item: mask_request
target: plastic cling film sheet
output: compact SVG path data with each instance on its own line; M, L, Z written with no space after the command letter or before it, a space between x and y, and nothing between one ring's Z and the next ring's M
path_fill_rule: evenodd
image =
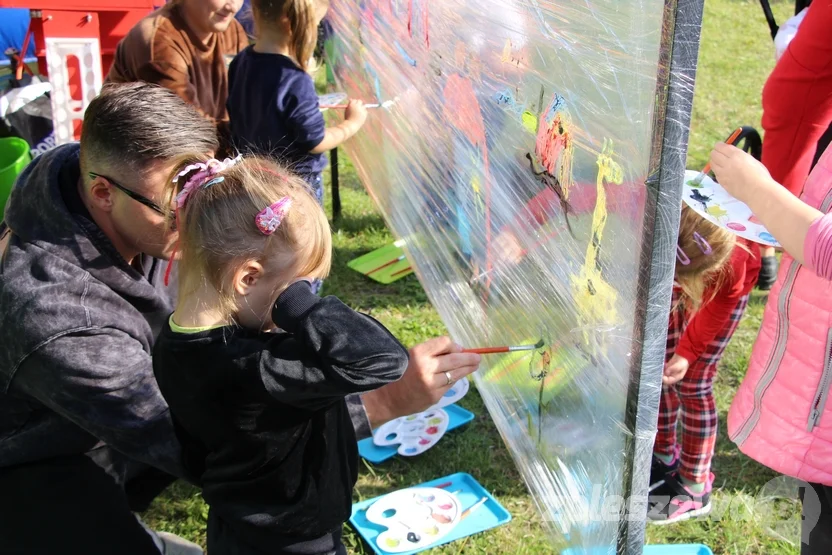
M639 527L627 527L626 509L595 506L625 496L644 493L661 375L661 339L666 330L675 241L702 0L631 0L332 0L329 16L335 32L325 48L337 91L381 106L370 111L366 125L346 146L362 179L392 229L400 238L407 258L454 338L467 346L528 344L543 339L546 345L536 351L487 356L474 379L560 548L598 549L600 553L627 551L640 540ZM685 35L684 49L672 48Z

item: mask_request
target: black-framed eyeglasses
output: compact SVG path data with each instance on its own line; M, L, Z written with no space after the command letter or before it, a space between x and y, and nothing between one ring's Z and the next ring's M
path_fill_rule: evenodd
M123 186L111 178L104 175L92 172L87 172L91 179L100 178L106 180L113 186L134 200L149 208L163 216L169 217L172 221L175 217L175 212L172 210L165 210L152 200Z

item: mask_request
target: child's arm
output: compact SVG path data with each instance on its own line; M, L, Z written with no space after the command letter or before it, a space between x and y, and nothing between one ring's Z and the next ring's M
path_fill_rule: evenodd
M361 100L350 100L345 111L345 121L334 127L327 127L325 133L323 140L311 150L311 154L318 154L334 149L356 134L366 121L367 115L366 108Z
M408 364L408 352L386 328L372 318L351 309L334 297L321 298L312 293L308 281L294 283L278 297L272 312L275 325L292 335L277 334L260 356L260 373L264 384L272 396L284 403L309 408L325 405L353 393L367 392L397 380L403 375Z
M731 195L747 204L755 215L788 253L800 263L806 262L805 252L810 229L816 221L823 216L821 212L803 202L773 180L765 167L751 156L734 146L718 143L714 148L711 157L712 166L719 182ZM824 242L823 251L832 251L832 242ZM829 233L822 235L828 241Z

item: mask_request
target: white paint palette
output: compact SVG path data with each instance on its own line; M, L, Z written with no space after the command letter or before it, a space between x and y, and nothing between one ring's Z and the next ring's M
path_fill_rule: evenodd
M443 410L435 407L424 412L396 419L381 426L373 434L373 443L381 447L399 444L398 454L406 457L420 455L437 444L447 431L449 423L449 415Z
M390 553L400 553L417 551L436 542L451 531L461 521L461 507L455 496L443 489L427 487L418 487L401 490L384 496L370 506L366 512L366 519L370 522L386 528L375 540L380 550Z
M685 178L683 186L683 200L692 209L708 221L745 239L768 246L779 247L779 243L753 215L749 207L745 204L733 197L722 187L710 177L706 175L698 187L690 186L694 179L698 176L699 172L688 170L685 174Z

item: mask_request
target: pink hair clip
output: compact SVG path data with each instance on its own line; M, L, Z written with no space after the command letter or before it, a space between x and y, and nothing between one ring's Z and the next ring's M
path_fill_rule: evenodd
M266 235L271 235L277 230L288 212L292 204L292 200L288 195L279 200L259 212L255 218L255 222L260 232Z

